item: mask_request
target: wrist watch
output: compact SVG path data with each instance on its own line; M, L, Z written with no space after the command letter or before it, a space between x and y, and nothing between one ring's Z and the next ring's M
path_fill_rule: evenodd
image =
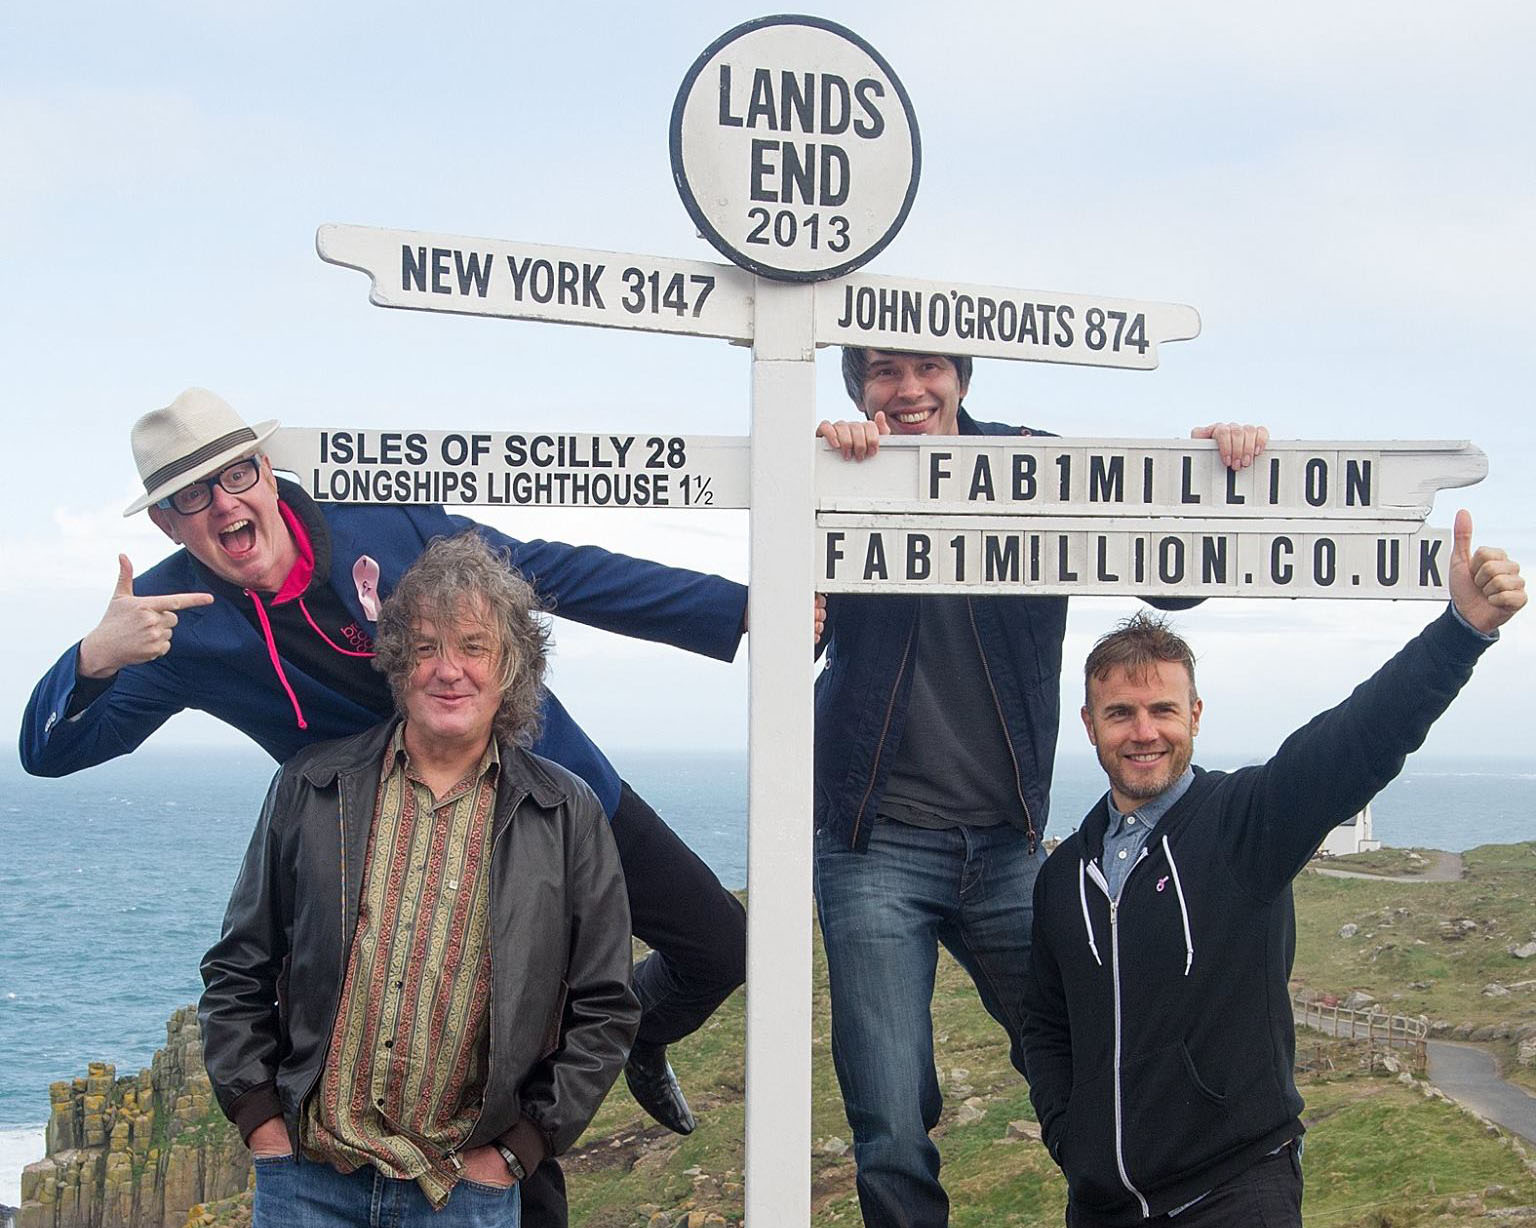
M527 1172L515 1153L509 1148L498 1141L493 1145L502 1157L515 1181L520 1182L526 1179Z

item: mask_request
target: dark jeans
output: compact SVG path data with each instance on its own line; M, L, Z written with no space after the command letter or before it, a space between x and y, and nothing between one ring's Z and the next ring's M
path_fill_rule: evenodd
M1298 1143L1294 1141L1280 1151L1259 1161L1243 1172L1214 1189L1194 1204L1175 1214L1158 1216L1140 1223L1168 1228L1302 1228L1303 1181ZM1066 1215L1067 1228L1095 1228L1101 1221L1077 1212L1069 1205Z
M436 1211L414 1181L388 1178L368 1165L344 1175L329 1165L288 1156L256 1159L252 1228L506 1228L520 1228L518 1187L494 1187L462 1179L455 1185L442 1209Z
M694 1032L745 979L745 911L739 901L723 887L713 872L626 783L611 823L629 895L633 933L653 949L635 969L634 986L643 1009L637 1042L667 1045ZM564 1179L556 1161L549 1158L522 1183L522 1221L525 1228L566 1228L568 1220Z
M834 1063L853 1137L860 1208L867 1228L940 1228L948 1223L948 1198L939 1180L940 1156L928 1133L939 1120L943 1100L935 1072L931 1007L939 945L943 944L971 976L989 1013L1008 1031L1015 1065L1021 1065L1022 990L1029 968L1033 887L1044 853L1029 853L1025 836L1009 826L933 830L882 820L873 830L866 853L854 852L819 831L816 836L815 894L828 965Z

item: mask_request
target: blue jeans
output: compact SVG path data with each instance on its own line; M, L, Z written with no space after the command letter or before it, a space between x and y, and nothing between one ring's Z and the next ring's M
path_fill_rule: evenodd
M854 1140L858 1195L865 1224L872 1228L940 1228L948 1222L948 1199L938 1179L940 1156L928 1134L940 1117L942 1098L935 1071L931 1003L940 942L971 975L987 1011L1007 1030L1014 1066L1023 1069L1020 1045L1023 988L1028 972L1034 882L1045 854L1028 852L1025 837L1012 827L924 829L895 822L879 822L874 829L866 853L852 851L818 830L816 839L815 890L829 972L834 1062Z
M255 1159L256 1176L252 1228L460 1228L519 1228L521 1220L519 1187L496 1187L460 1179L442 1210L436 1212L415 1181L388 1178L367 1166L345 1175L328 1165L290 1156Z

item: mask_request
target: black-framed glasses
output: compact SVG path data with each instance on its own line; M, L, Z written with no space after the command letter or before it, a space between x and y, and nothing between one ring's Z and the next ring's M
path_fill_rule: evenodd
M261 470L260 454L235 461L210 477L184 486L168 497L157 501L155 506L167 510L174 510L183 515L194 515L211 505L213 498L212 488L215 483L231 495L240 494L252 488L259 479Z

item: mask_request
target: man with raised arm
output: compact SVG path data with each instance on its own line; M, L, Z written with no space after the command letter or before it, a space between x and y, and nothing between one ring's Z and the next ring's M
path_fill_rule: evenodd
M407 1228L518 1228L521 1181L580 1136L620 1070L640 1016L630 985L629 919L619 857L600 802L579 777L529 752L541 709L546 640L533 590L475 532L430 543L382 605L374 660L393 695L399 716L358 735L301 750L276 775L232 893L219 940L205 957L199 1014L207 1070L221 1106L252 1150L256 1175L254 1228L340 1228L380 1222Z
M1026 1000L1024 1051L1030 1090L1045 1143L1067 1177L1069 1228L1164 1224L1185 1228L1301 1227L1301 1099L1293 1080L1294 1032L1288 985L1296 937L1290 884L1331 829L1363 808L1398 772L1466 682L1477 660L1528 598L1518 566L1497 549L1471 550L1472 520L1464 510L1456 518L1449 581L1452 605L1348 698L1292 734L1268 762L1227 773L1190 766L1203 708L1195 686L1193 653L1164 622L1142 613L1099 640L1087 659L1082 719L1111 786L1106 796L1046 861L1034 893L1032 970Z
M825 598L826 667L816 683L815 761L815 891L829 969L834 1061L853 1135L860 1207L869 1228L940 1228L948 1222L948 1198L939 1179L940 1156L928 1133L938 1121L943 1101L935 1072L931 1004L938 948L941 942L970 974L987 1009L1009 1033L1016 1066L1029 952L1029 911L1045 827L1059 716L1059 677L1067 608L1064 596L839 595ZM885 435L1018 437L1045 434L1032 428L974 420L962 405L972 374L971 358L850 348L843 350L844 385L865 421L821 422L817 433L851 460L874 455ZM1250 466L1269 438L1263 427L1216 424L1192 432L1217 441L1222 461L1234 468Z
M298 486L275 477L260 448L279 425L273 420L250 427L226 402L207 390L191 389L134 424L132 446L145 491L124 514L144 511L180 549L138 578L126 557L101 622L67 652L36 686L25 713L20 737L21 762L34 775L61 776L130 752L179 710L200 708L247 734L281 763L312 743L366 730L393 710L388 687L370 663L380 602L432 538L456 534L473 523L435 506L316 505ZM610 818L628 886L635 933L653 948L634 975L645 1016L624 1074L639 1104L662 1124L686 1134L695 1122L666 1058L666 1046L692 1033L745 978L745 920L742 905L629 785L547 689L537 750L590 784ZM481 525L476 530L529 579L545 606L562 617L729 661L744 630L746 589L716 576L667 567L589 547L516 540ZM533 1175L524 1188L524 1215L532 1228L556 1228L566 1220L562 1176L552 1162Z

